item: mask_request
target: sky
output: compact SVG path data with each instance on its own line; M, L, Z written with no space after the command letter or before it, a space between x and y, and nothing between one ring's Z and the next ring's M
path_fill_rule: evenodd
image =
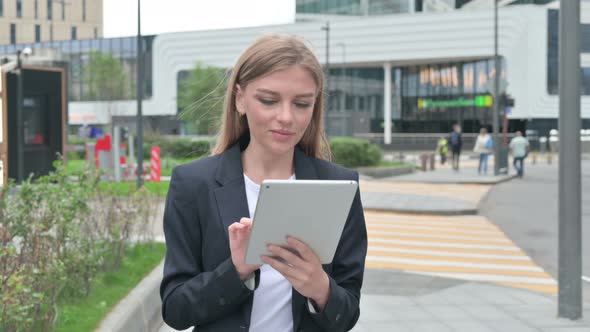
M290 23L295 21L295 0L141 0L141 30L144 35L172 32L230 28ZM137 0L103 0L104 37L116 37L137 35Z

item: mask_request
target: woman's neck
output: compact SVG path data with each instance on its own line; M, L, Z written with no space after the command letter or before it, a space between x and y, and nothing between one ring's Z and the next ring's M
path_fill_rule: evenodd
M259 184L266 179L288 179L294 174L294 167L293 163L294 153L287 153L279 157L265 153L250 144L243 152L241 157L244 173L253 181Z

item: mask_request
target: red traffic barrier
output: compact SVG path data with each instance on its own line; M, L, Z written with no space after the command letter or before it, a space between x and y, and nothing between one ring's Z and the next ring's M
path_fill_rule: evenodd
M150 181L155 182L160 182L161 178L160 157L160 148L156 146L151 147L150 169Z

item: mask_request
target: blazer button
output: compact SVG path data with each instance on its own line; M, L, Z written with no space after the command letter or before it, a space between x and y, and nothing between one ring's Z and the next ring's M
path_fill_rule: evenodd
M340 314L337 314L335 318L336 321L339 321L340 317Z
M219 301L219 305L224 306L225 304L225 299L222 297L220 297Z

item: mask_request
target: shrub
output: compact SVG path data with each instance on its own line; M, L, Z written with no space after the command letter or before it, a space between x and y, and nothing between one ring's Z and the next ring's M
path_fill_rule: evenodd
M382 158L382 151L377 145L369 143L368 141L361 139L346 137L335 137L330 140L330 147L334 158L334 162L348 168L353 168L365 166L377 166Z
M11 182L3 186L0 198L0 293L0 331L53 331L58 316L57 301L65 297L87 296L93 278L100 272L116 269L132 237L149 240L149 230L153 228L146 224L154 222L157 206L154 195L141 191L127 197L121 197L98 189L96 173L86 169L72 173L67 171L61 162L55 162L56 171L35 180L31 177L17 187Z
M149 159L150 157L152 146L159 146L161 158L169 157L177 159L196 158L209 154L212 142L208 140L200 139L202 140L195 140L188 138L180 138L149 137L144 143L144 158Z

